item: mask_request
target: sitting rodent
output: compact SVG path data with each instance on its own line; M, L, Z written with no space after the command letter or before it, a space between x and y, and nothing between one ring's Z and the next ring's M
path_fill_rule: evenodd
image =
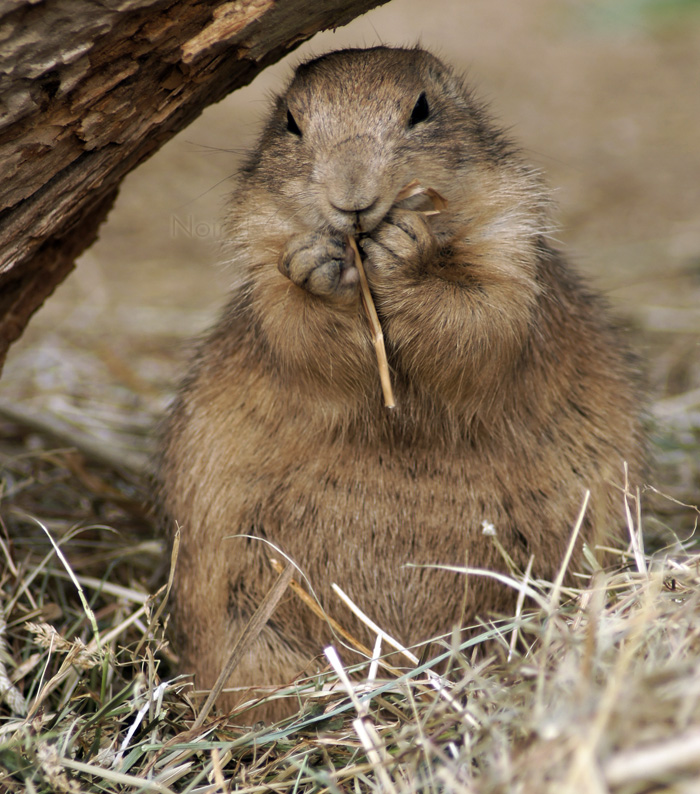
M329 612L361 639L370 640L329 588L335 581L384 629L408 645L512 606L514 592L486 577L471 577L464 609L465 577L426 566L449 563L505 571L504 560L482 525L492 524L503 547L522 570L534 555L533 577L552 578L559 568L587 488L593 492L581 535L590 545L622 524L624 462L634 483L644 458L635 367L598 299L583 286L548 242L548 198L539 177L450 69L424 50L380 48L334 52L299 66L287 90L277 98L258 145L243 167L227 220L235 285L221 319L201 347L169 416L162 449L160 499L170 529L183 528L174 589L175 639L184 670L196 673L197 686L211 687L243 627L276 578L267 558L278 555L257 536L278 546L300 566ZM287 683L312 663L332 634L290 591L230 679L230 686ZM384 408L374 351L348 235L356 236L384 334L397 408ZM416 179L448 200L446 209L428 217L423 195L395 202L403 186ZM579 542L571 567L576 570L582 556Z

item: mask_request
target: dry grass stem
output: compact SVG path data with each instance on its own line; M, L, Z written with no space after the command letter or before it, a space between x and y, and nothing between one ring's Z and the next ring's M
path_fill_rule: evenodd
M220 674L193 726L193 730L198 730L203 724L226 683L248 647L257 637L262 629L266 625L291 581L294 570L294 565L288 562L286 566L253 614L234 646L227 662Z
M423 214L428 216L438 214L446 209L448 205L447 200L436 190L430 187L426 188L420 185L419 180L415 179L408 183L400 190L395 199L395 203L397 203L417 195L425 195L430 201L433 206L433 210L422 210Z
M327 623L334 633L344 639L353 647L369 659L375 660L374 653L363 643L356 638L322 608L318 602L307 593L299 582L292 578L289 584L290 590L320 619ZM401 673L382 659L377 659L378 664L391 673L397 675ZM271 565L278 575L283 571L283 567L279 561L270 558Z
M386 749L375 728L371 722L367 702L359 699L335 649L331 646L326 648L324 652L332 668L338 676L353 704L358 715L357 719L353 720L353 726L381 784L380 791L385 792L395 792L396 790L386 768L391 759L387 756Z
M57 760L68 769L79 771L91 776L99 778L104 782L107 782L131 787L141 791L153 791L162 794L175 794L175 792L167 786L157 781L152 781L107 769L97 765L84 763L63 757Z
M397 640L383 630L361 610L337 584L333 583L332 588L335 593L366 626L375 634L388 644L393 647L409 660L412 664L417 665L419 661L418 657L406 648Z
M27 713L27 704L22 694L12 682L7 672L5 661L7 657L6 631L7 627L4 609L0 601L0 701L6 703L13 714L24 715Z
M562 586L566 575L569 569L569 565L581 530L590 499L591 494L589 490L586 490L582 505L570 536L570 540L550 594L549 607L551 613L555 612L559 606Z
M515 616L517 622L521 617L526 595L528 583L531 578L531 574L535 556L531 555L522 580L522 586L519 590L516 603ZM517 624L513 629L511 636L511 640L509 648L508 661L512 659L514 655L518 636L518 629Z
M603 768L603 773L608 786L617 787L641 781L660 780L674 772L685 768L700 775L700 729L696 729L671 740L621 753L613 757Z
M386 352L383 333L373 300L360 254L355 240L352 236L348 236L348 242L354 252L355 264L359 274L362 300L371 328L378 365L381 385L384 398L385 407L393 409L395 405L388 362Z
M324 653L329 663L336 674L351 700L358 715L362 717L367 716L368 713L366 704L358 698L354 688L341 662L336 650L333 646L329 646L324 649Z
M158 625L161 616L165 608L173 584L175 569L179 552L181 532L179 524L173 538L170 559L170 565L168 579L167 583L153 596L153 601L163 592L163 597L155 612L148 623L155 626ZM145 633L134 651L134 657L138 656L147 638Z
M385 407L394 408L396 404L394 398L388 361L385 348L383 331L378 316L360 253L355 238L349 234L348 242L354 252L355 264L359 274L362 300L372 333L374 343ZM422 210L422 214L429 216L438 214L446 209L447 201L440 193L432 188L425 188L416 180L412 180L400 190L395 199L395 204L417 195L425 195L432 205L433 210Z
M42 523L37 520L37 523L45 533L74 585L78 593L84 611L93 629L93 636L99 650L101 648L100 637L96 619L93 611L90 607L85 596L83 589L67 560L60 548L53 538L47 527Z
M393 647L409 660L415 667L421 663L418 657L390 635L383 630L360 609L338 585L334 583L332 589L360 620L377 636L377 641L382 640ZM457 701L449 692L449 686L443 678L429 668L426 672L431 687L460 714L463 710Z

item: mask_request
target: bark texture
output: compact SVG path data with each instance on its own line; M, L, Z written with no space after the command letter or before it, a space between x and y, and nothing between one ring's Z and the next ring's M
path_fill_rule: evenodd
M73 268L76 257L96 239L99 226L108 213L124 176L198 116L203 109L249 81L258 73L319 30L339 26L386 0L109 0L0 0L0 368L10 344L20 336L31 315Z

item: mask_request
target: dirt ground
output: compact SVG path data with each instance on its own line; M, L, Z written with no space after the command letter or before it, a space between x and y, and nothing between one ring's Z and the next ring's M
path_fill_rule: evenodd
M210 325L224 299L228 276L217 264L220 225L240 153L253 143L271 91L280 88L299 58L344 46L423 43L465 73L555 189L560 243L629 323L648 369L652 401L665 399L658 411L682 439L697 442L700 405L700 2L694 0L394 0L338 31L322 34L204 115L126 180L117 204L96 245L82 257L77 270L35 317L23 339L11 351L0 387L0 397L88 424L97 435L114 429L133 434L133 444L148 448L152 423L169 399L184 364L189 340ZM696 463L686 470L684 494L698 488ZM697 454L696 442L686 455Z

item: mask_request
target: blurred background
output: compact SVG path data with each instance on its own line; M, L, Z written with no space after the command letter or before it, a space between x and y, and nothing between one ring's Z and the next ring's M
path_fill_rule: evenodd
M212 323L226 296L228 275L218 264L221 224L241 153L253 144L271 93L282 88L298 60L339 47L421 43L462 71L535 165L544 171L557 203L558 239L572 261L602 290L627 324L648 371L658 455L657 486L686 499L698 490L700 422L700 2L693 0L395 0L336 31L320 35L205 114L128 178L98 242L82 258L76 270L34 318L22 340L11 349L0 386L0 397L84 428L108 444L144 454L151 448L155 420L170 399L194 339Z

